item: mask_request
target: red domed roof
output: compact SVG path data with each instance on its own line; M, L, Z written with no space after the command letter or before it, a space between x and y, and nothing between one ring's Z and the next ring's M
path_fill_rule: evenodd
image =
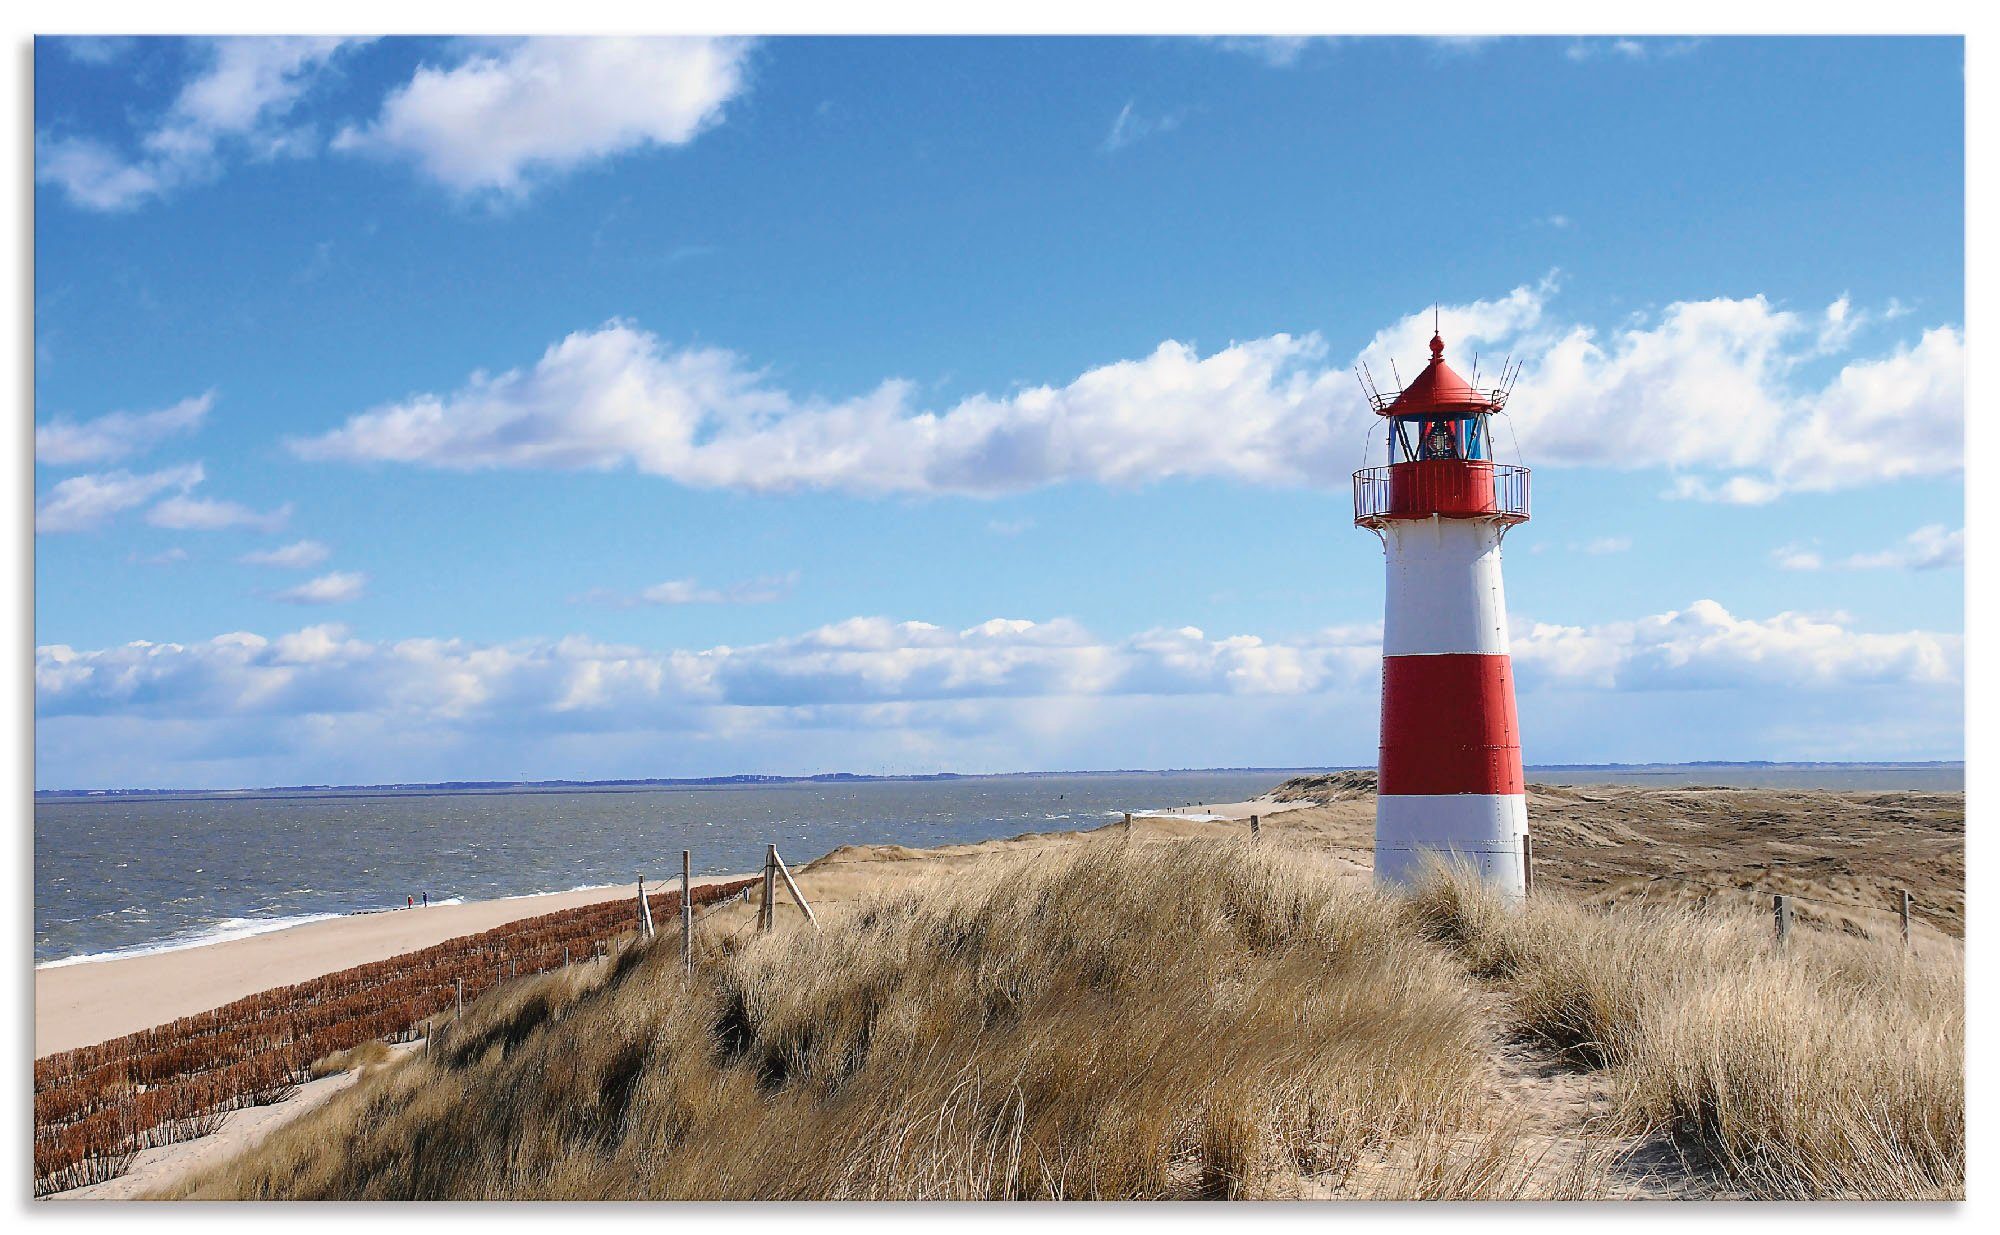
M1449 414L1462 415L1495 410L1501 401L1494 393L1478 391L1443 361L1444 343L1440 335L1435 334L1430 344L1431 360L1423 372L1384 406L1378 406L1378 413L1387 416L1413 416L1425 414Z

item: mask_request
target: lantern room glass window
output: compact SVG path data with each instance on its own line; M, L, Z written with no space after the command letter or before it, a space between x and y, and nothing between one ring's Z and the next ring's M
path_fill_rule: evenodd
M1459 417L1394 417L1391 421L1389 440L1390 463L1441 459L1491 460L1485 413Z

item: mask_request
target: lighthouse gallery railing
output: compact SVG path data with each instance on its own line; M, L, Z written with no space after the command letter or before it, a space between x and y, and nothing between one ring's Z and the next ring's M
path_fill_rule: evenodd
M1432 460L1363 469L1353 474L1355 521L1360 526L1375 526L1390 519L1430 517L1492 519L1512 524L1528 520L1530 469L1478 460Z

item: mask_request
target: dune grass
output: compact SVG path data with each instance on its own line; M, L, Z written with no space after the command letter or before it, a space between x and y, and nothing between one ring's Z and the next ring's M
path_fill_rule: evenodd
M1780 949L1766 918L1721 907L1626 907L1602 913L1541 896L1510 907L1465 872L1438 868L1409 899L1406 910L1423 931L1459 951L1472 972L1504 990L1514 1029L1563 1052L1582 1067L1606 1069L1617 1085L1626 1132L1666 1131L1688 1155L1754 1195L1772 1198L1952 1199L1964 1196L1964 1003L1962 951L1950 941L1933 941L1909 955L1898 944L1801 929Z
M673 939L497 987L417 1054L383 1067L238 1159L172 1187L167 1196L209 1198L1157 1199L1310 1196L1465 1199L1591 1197L1611 1194L1621 1153L1662 1131L1734 1194L1781 1197L1949 1197L1963 1194L1962 987L1956 951L1904 958L1897 947L1801 931L1779 956L1762 922L1710 909L1593 911L1540 897L1512 907L1446 870L1406 897L1382 894L1314 859L1234 842L1101 839L1032 860L998 859L825 915L823 932L790 922L769 936L701 934L695 976L683 980ZM1496 1033L1516 1033L1616 1082L1615 1127L1569 1128L1502 1098L1495 1081Z
M798 927L709 949L684 990L672 946L628 948L613 959L507 985L478 1002L425 1053L378 1073L228 1167L175 1189L174 1195L207 1197L1152 1198L1257 1196L1304 1176L1336 1188L1358 1162L1420 1135L1438 1143L1407 1188L1461 1196L1509 1172L1465 1169L1451 1133L1478 1124L1484 1054L1477 1009L1455 960L1408 928L1396 903L1307 861L1231 844L1100 842L1033 866L1006 863L833 915L821 933Z

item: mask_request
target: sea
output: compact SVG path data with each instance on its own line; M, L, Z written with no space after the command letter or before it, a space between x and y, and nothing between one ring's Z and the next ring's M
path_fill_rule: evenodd
M401 907L411 896L442 904L678 877L680 850L690 850L699 875L754 871L773 842L789 862L804 862L843 845L888 843L924 847L1098 826L1126 811L1181 809L1254 799L1292 775L1325 769L1075 773L903 779L848 779L685 785L285 790L198 794L37 795L35 806L35 964L71 964L197 945L354 913ZM1528 768L1530 781L1940 791L1963 789L1963 765L1702 765Z

